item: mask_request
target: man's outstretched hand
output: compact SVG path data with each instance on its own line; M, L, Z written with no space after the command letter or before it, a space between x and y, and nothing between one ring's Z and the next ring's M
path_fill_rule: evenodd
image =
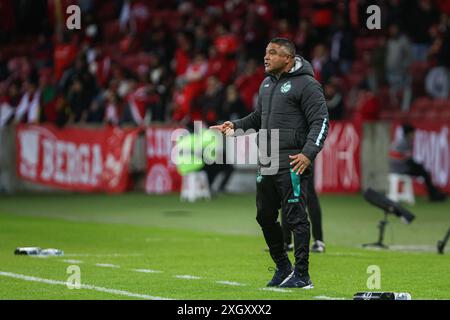
M289 158L293 160L290 163L291 166L294 165L293 170L297 174L303 174L304 171L308 168L311 163L311 160L301 153L294 155L289 155Z
M234 134L234 126L232 122L228 121L227 121L220 125L211 126L208 128L220 131L223 134L227 136L230 136Z

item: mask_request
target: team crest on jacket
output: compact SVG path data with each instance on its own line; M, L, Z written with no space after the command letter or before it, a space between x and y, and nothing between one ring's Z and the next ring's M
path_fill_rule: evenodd
M283 94L284 93L288 92L291 88L291 83L292 82L288 81L282 85L280 90Z

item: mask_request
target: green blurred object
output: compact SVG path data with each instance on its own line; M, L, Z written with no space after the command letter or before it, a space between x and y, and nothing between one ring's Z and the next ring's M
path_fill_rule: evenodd
M195 133L191 133L180 137L176 144L179 154L181 153L177 160L177 169L180 175L184 176L189 173L201 170L205 164L203 160L204 156L208 162L212 162L215 158L216 154L215 149L221 146L217 141L220 137L214 131L204 128L199 134ZM212 152L205 152L210 151Z

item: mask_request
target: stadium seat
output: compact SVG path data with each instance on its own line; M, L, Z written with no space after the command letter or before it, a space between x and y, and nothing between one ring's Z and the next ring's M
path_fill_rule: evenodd
M198 171L192 172L187 174L183 176L182 181L182 185L180 199L181 201L185 201L194 202L199 199L211 199L211 195L209 187L208 179L207 175L205 171Z
M413 186L411 176L402 174L390 173L388 177L389 183L389 189L388 198L396 202L403 201L414 206L415 202Z

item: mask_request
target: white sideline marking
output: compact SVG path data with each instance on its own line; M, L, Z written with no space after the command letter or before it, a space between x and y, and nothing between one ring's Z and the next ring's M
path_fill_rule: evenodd
M173 277L180 279L201 279L201 277L189 275L176 275Z
M224 281L216 281L216 283L221 284L235 286L244 286L247 284L238 283L240 282Z
M91 290L113 294L131 297L152 300L173 300L171 299L161 297L142 294L133 293L128 291L113 289L91 285L85 284L81 284L81 289ZM0 276L2 276L19 279L27 281L31 281L49 284L54 285L62 285L66 287L67 283L63 281L55 280L40 278L32 276L29 276L7 272L0 271Z
M112 264L98 263L94 265L100 267L113 268L120 268L120 266Z
M147 273L162 273L163 271L154 270L148 269L131 269L136 272Z
M345 298L339 297L331 297L320 295L322 296L317 296L313 297L316 299L329 300L346 300Z
M67 263L80 264L84 262L80 260L79 260L65 259L67 260L63 260L61 261Z
M336 256L351 256L360 257L364 255L360 253L353 253L347 252L349 253L335 252L328 252L327 255Z
M142 256L144 255L140 253L136 253L124 254L118 253L100 254L78 253L74 253L72 254L65 254L66 257L119 257L138 256Z
M270 288L262 288L259 290L268 291L280 292L289 293L293 291L291 290L279 288L272 288L268 287Z
M435 246L425 245L393 245L389 246L391 250L399 251L418 252L432 252L436 251L436 247Z

